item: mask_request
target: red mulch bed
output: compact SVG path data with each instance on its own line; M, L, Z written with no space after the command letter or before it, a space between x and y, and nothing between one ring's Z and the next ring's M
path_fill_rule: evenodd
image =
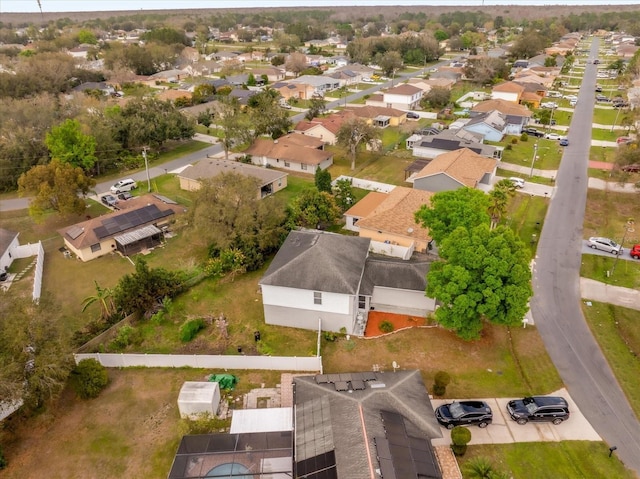
M388 313L376 311L370 311L368 314L368 318L364 336L367 337L375 337L384 335L385 333L379 329L380 324L384 321L392 323L394 327L393 331L395 331L411 327L423 326L427 325L425 317L417 317L408 315Z

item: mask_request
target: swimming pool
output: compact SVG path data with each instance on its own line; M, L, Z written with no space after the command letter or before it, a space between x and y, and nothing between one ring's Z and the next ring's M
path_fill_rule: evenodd
M224 463L213 468L207 473L206 477L221 478L246 479L253 479L253 475L251 475L250 471L244 465L237 463Z

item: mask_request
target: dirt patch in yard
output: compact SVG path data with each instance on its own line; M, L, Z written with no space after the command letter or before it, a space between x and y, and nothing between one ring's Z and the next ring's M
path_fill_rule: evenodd
M365 333L365 337L376 337L391 333L388 331L383 331L384 327L381 330L381 325L386 322L391 324L393 327L392 331L398 331L408 328L425 326L427 322L426 318L408 315L388 313L375 311L370 311L368 314L368 318Z

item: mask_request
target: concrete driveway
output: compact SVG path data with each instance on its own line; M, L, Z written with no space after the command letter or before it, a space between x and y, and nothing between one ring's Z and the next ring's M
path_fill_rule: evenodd
M489 404L493 413L493 423L483 429L474 426L470 426L472 437L470 444L501 444L521 442L556 442L568 440L578 440L601 441L601 438L582 414L565 388L550 394L552 396L563 396L569 404L569 408L571 415L568 420L559 425L544 422L519 425L511 419L506 409L507 404L512 398L499 398L481 399ZM441 427L443 437L432 441L435 446L451 444L450 431L445 428ZM431 399L434 409L443 404L453 401L449 399L445 400Z

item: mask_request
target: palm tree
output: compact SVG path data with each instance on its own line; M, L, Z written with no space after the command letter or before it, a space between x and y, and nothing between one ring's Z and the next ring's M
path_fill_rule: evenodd
M493 189L489 194L490 204L489 202L488 212L491 218L491 229L495 228L505 213L510 199L515 195L515 186L511 180L505 179L495 184Z
M96 302L100 303L101 313L101 318L106 319L113 315L115 311L115 305L112 298L113 294L113 290L109 288L103 288L94 280L96 291L95 295L85 298L82 303L83 306L82 313L92 304Z

